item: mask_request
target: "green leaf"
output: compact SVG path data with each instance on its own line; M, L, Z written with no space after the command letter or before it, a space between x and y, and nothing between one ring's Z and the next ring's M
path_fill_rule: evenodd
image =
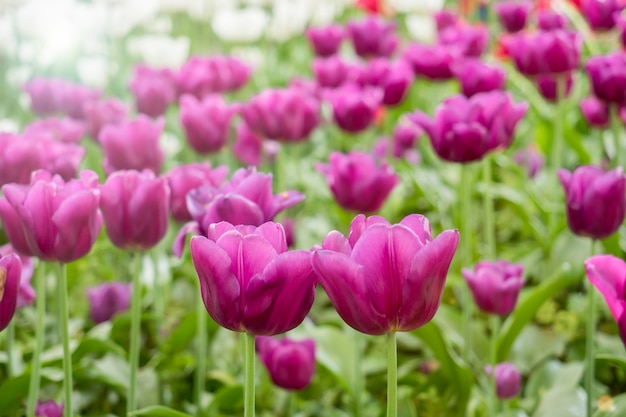
M22 407L28 393L30 374L24 374L17 377L6 380L0 387L0 409L4 413L6 413L17 410Z
M111 340L107 339L88 338L88 337L81 340L79 345L73 353L72 358L73 362L78 362L84 357L89 354L102 355L109 353L122 357L126 357L126 352L122 347Z
M193 417L189 415L175 410L164 406L149 406L135 411L130 413L130 415L135 416L158 417Z
M626 359L622 356L615 355L609 354L597 354L595 360L596 358L596 362L608 362L613 364L621 368L626 371Z

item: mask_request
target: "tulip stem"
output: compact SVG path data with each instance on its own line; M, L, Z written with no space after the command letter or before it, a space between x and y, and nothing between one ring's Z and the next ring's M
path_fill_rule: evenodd
M595 398L593 388L595 373L595 354L594 349L595 327L595 291L594 287L589 280L587 280L588 302L587 327L586 332L586 353L587 371L585 377L585 387L587 394L586 408L587 410L587 416L592 416L594 399ZM592 256L598 252L599 241L593 239L592 244Z
M555 172L562 167L562 158L563 130L565 113L564 108L566 93L566 85L567 81L564 76L557 76L556 81L556 96L557 100L555 106L554 128L553 132L552 165Z
M37 272L35 279L36 293L36 315L35 344L33 352L30 379L27 408L27 417L34 417L39 394L41 363L41 353L43 350L44 334L45 330L44 326L46 298L45 289L45 268L46 264L38 261L36 270Z
M484 194L483 198L484 206L484 228L485 240L487 244L486 256L488 259L495 260L497 251L496 249L495 228L495 220L494 205L492 191L492 162L490 156L486 155L483 161L483 172Z
M471 228L472 210L472 178L471 165L465 164L461 166L461 175L460 184L461 212L459 220L461 232L461 243L462 263L461 267L468 266L472 263L472 232ZM468 286L464 284L462 298L462 320L464 336L463 357L465 363L469 364L472 341L472 326L473 304L471 292Z
M245 386L244 397L244 417L254 417L255 413L255 336L250 333L245 333Z
M496 373L495 371L497 363L497 344L500 325L500 316L493 314L489 318L489 322L491 330L491 347L490 356L491 371L489 397L489 406L492 416L496 416L498 411L498 402L496 380Z
M65 417L73 417L72 399L73 381L72 376L72 360L70 348L69 316L68 299L67 267L64 262L59 262L59 281L57 286L59 305L59 322L61 326L61 332L63 351L64 387L64 413ZM37 298L42 295L37 294Z
M129 357L130 379L128 388L127 405L127 415L135 410L137 406L136 391L140 349L141 323L141 267L142 255L137 252L132 254L133 261L132 278L131 318Z
M622 123L619 113L619 109L617 105L610 105L610 120L611 130L614 138L615 148L615 160L616 166L624 167L624 150L623 144L621 138L620 131Z
M391 332L386 335L387 343L387 365L388 369L387 384L387 417L397 417L398 402L397 395L397 349L396 332Z
M15 321L11 320L8 324L6 330L5 346L7 355L7 374L8 380L14 376L14 372L13 361L14 357L15 325Z
M195 379L196 387L196 395L197 415L202 416L202 397L205 387L206 362L208 346L207 339L207 314L202 297L201 296L196 300L197 324L196 334L197 364Z

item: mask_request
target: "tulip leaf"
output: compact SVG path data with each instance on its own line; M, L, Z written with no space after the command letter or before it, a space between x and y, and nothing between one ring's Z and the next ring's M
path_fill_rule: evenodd
M593 417L617 417L626 415L626 394L621 394L617 396L612 398L608 397L603 401L599 401L598 409L593 415Z
M505 361L508 357L515 340L524 328L533 318L541 306L548 300L563 290L579 282L582 278L582 273L581 268L570 268L557 271L555 274L537 286L527 291L520 296L520 301L511 315L507 318L502 327L498 340L497 357L499 362Z
M77 362L88 354L100 355L110 353L122 357L126 357L126 352L122 347L111 340L85 337L87 338L82 339L80 343L72 355L73 362Z
M596 358L596 362L607 362L615 365L621 368L625 371L626 371L626 359L624 356L620 356L611 354L597 354L595 360Z
M162 406L149 406L135 411L130 413L131 416L161 417L191 417L190 415L177 411L168 407Z

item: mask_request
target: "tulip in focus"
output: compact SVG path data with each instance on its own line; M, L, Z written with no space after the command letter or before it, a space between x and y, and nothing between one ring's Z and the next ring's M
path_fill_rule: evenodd
M0 256L0 332L6 328L13 317L17 306L17 299L21 276L21 263L19 257L15 254Z
M353 45L356 54L363 58L382 57L387 57L391 56L398 46L399 40L395 32L396 27L394 23L385 21L382 17L371 15L359 20L354 20L347 23L347 33Z
M203 301L210 316L221 326L233 331L269 336L287 332L300 324L308 313L313 303L317 278L311 267L311 253L307 251L287 251L284 230L280 224L269 222L258 227L250 226L235 226L225 221L211 225L207 232L208 237L194 236L190 242L192 260L199 277Z
M288 338L276 339L270 336L259 336L255 339L260 360L264 364L274 384L279 387L288 390L294 391L301 390L307 387L311 382L315 373L315 341L312 339L305 339L300 341L296 341Z
M521 374L515 365L509 362L503 362L495 366L495 375L496 393L499 399L504 400L513 398L518 395L521 390L521 382L522 378ZM488 364L484 370L489 377L492 373L492 367Z
M461 273L467 282L472 294L473 298L480 310L486 313L502 316L510 314L516 305L519 294L524 282L522 275L523 271L523 266L519 264L513 264L503 260L493 261L495 262L485 261L477 262L474 271L464 268Z
M608 128L610 123L609 106L604 102L593 96L589 96L581 100L580 104L580 108L584 118L590 126L598 128Z
M38 402L35 412L35 417L62 417L64 410L64 405L61 403L58 404L51 400L50 401Z
M334 24L324 27L309 27L306 31L306 35L316 55L322 57L327 57L335 54L338 52L345 33L344 28L339 25Z
M231 120L238 110L237 106L229 105L225 102L221 96L216 96L210 95L201 100L196 99L194 96L186 94L180 98L180 122L184 129L189 145L197 152L201 154L205 154L217 152L225 145L229 137L229 132Z
M168 105L176 100L177 93L175 83L175 77L172 71L168 69L155 69L146 65L140 64L134 68L134 74L129 86L135 100L137 110L142 113L152 117L162 116L165 112Z
M465 96L469 97L482 92L487 92L497 90L503 90L506 80L506 72L500 67L486 64L477 59L466 59L455 64L452 68L454 74L460 81L462 91Z
M604 239L616 232L624 221L626 210L626 178L621 167L607 172L598 167L591 165L577 167L573 172L562 169L557 172L566 194L567 214L567 220L570 230L577 235L589 237L593 239Z
M129 307L132 289L131 283L109 282L92 287L87 288L86 292L90 306L90 317L95 324L103 323L112 319L117 314L127 311Z
M515 33L520 31L525 28L533 4L529 1L505 0L495 3L494 9L503 28L510 33Z
M354 218L347 238L337 231L331 231L325 238L321 249L313 253L313 267L323 287L340 316L350 326L360 332L372 335L378 335L399 331L411 331L423 326L433 318L439 306L448 270L458 244L459 235L457 230L446 230L433 240L429 223L424 216L413 214L406 217L398 224L391 224L382 217L374 216L367 218L362 213Z

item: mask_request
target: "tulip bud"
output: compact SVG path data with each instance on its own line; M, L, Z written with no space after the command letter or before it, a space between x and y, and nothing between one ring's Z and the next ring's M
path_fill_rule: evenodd
M584 0L581 5L581 11L583 16L593 31L604 31L611 30L615 25L615 15L621 12L626 5L620 0Z
M332 91L327 94L333 108L333 116L335 121L340 128L346 132L355 133L360 132L368 128L373 121L382 98L382 92L378 89L367 88L361 89L355 86L350 85Z
M496 393L499 399L510 399L518 395L521 389L521 374L513 363L509 362L505 362L496 365L495 370L495 375ZM492 372L492 367L488 364L485 368L486 375L491 376Z
M586 62L585 69L588 74L590 80L593 93L597 98L609 104L613 104L622 105L626 104L626 53L620 51L607 55L601 55L592 57Z
M500 67L488 65L477 59L466 59L453 66L452 70L454 74L460 81L462 91L465 96L469 97L482 92L486 92L503 89L506 79L506 72Z
M396 27L394 23L386 22L383 18L376 16L368 16L361 20L354 20L347 23L347 32L357 55L364 58L379 57L390 57L396 49L399 43L399 39L395 32Z
M222 97L209 95L200 101L191 95L185 94L180 98L180 122L184 129L186 137L190 146L198 153L204 154L217 152L228 142L231 119L237 112L237 107L226 104Z
M286 338L278 340L271 337L264 336L260 336L256 338L260 359L267 369L274 384L286 390L301 390L305 388L310 384L315 372L315 342L311 339L307 339L300 341L296 341Z
M495 3L495 11L502 26L507 32L512 33L518 32L525 28L532 6L531 2L527 1L506 0Z
M592 127L603 128L608 128L610 121L609 108L607 104L593 96L591 96L580 100L580 108L583 115L588 124Z
M0 332L6 328L13 317L17 306L17 298L21 275L21 263L19 257L14 254L0 257Z
M87 295L90 306L90 315L93 322L97 324L110 320L117 314L128 310L132 291L131 284L115 282L111 282L101 284L97 286L87 288Z
M411 65L415 75L422 76L432 80L447 80L453 78L453 73L452 71L453 65L461 55L459 49L443 45L425 45L416 43L412 43L406 49L402 58Z
M334 24L324 27L317 28L311 27L306 30L306 35L316 55L323 57L331 56L337 53L344 36L344 29L339 25Z
M480 309L485 313L503 316L507 315L512 312L515 307L520 290L524 283L524 279L522 278L523 266L519 264L512 264L504 260L499 260L494 262L486 261L482 261L476 264L474 271L463 268L462 274L469 286L474 300Z
M568 24L568 21L567 17L551 9L542 9L537 12L537 25L540 30L545 31L559 30L566 29Z
M139 112L152 117L160 116L164 114L169 104L175 101L177 93L175 84L174 75L169 69L154 69L141 64L134 68L134 77L131 79L129 87L134 96L136 105Z

